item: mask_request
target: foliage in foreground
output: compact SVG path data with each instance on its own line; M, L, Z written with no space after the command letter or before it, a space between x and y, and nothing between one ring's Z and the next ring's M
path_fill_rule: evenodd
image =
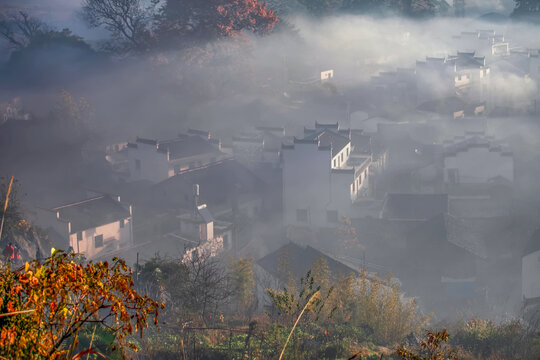
M57 251L43 262L37 260L27 263L22 268L14 269L8 264L0 268L0 356L12 359L62 359L70 356L76 347L79 330L90 323L109 330L114 337L116 345L124 355L129 348L136 348L133 344L127 341L126 337L134 333L139 333L141 337L150 319L157 325L160 304L145 295L141 295L135 291L131 271L122 260L114 258L113 262L84 263L78 255Z

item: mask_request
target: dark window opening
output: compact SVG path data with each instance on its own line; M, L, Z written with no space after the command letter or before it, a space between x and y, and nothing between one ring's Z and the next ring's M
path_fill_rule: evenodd
M103 247L103 235L98 235L94 237L95 248L98 248Z

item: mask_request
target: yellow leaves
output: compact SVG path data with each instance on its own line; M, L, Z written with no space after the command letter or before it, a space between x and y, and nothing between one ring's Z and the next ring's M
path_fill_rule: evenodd
M9 267L0 267L0 291L4 291L6 298L0 298L0 306L5 302L10 302L6 307L12 310L33 308L32 314L10 318L14 325L19 321L24 321L24 326L3 326L3 339L0 343L0 357L15 358L27 358L39 353L42 358L61 358L61 345L58 341L71 341L63 338L63 334L70 331L83 319L90 319L99 312L103 316L112 316L117 324L115 336L119 339L134 332L142 332L142 328L147 327L150 320L147 316L151 315L157 324L158 309L162 305L147 297L139 295L133 288L132 270L127 267L123 261L117 259L111 263L103 262L96 264L91 263L82 264L80 259L73 254L66 254L59 250L53 250L52 255L42 263L35 261L25 263L22 269L14 270ZM13 329L13 336L24 341L16 341L15 347L6 347L12 337L5 329ZM25 357L19 354L33 354Z

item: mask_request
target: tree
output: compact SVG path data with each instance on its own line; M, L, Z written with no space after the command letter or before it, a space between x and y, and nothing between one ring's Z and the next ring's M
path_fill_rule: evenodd
M310 269L300 280L300 287L298 292L296 287L292 288L286 287L282 290L267 289L267 293L270 297L273 306L282 323L286 325L293 325L295 321L304 311L311 316L312 320L318 320L319 316L323 310L328 299L333 291L333 286L324 292L321 286L316 281Z
M448 346L447 343L449 339L449 336L446 329L442 331L433 333L431 331L427 333L425 337L420 343L416 350L410 350L402 345L396 351L397 355L401 357L402 360L459 360L456 351Z
M12 48L19 49L23 48L29 45L35 37L48 30L44 23L39 20L28 15L27 13L22 11L12 14L0 14L0 35L9 42Z
M76 99L66 90L60 91L58 100L54 108L51 113L52 126L56 128L56 134L61 137L63 142L74 145L75 144L81 144L83 139L88 133L91 116L91 108L89 103L83 98Z
M255 284L253 266L251 259L247 258L239 258L233 260L231 264L231 275L233 294L234 299L237 306L237 312L246 314L253 305L255 292Z
M385 2L380 0L344 0L343 3L343 7L342 7L345 12L352 13L372 13L384 10Z
M13 238L16 233L20 232L21 227L26 227L26 223L23 219L17 194L18 187L17 180L0 177L1 182L0 187L0 240L0 244L4 244L1 241Z
M512 15L512 17L524 19L534 20L538 21L540 18L540 0L515 0L515 6Z
M343 4L343 0L298 0L298 2L305 6L310 13L315 16L324 16L331 15L341 10Z
M37 260L27 263L21 269L13 269L10 264L0 268L0 355L13 359L63 359L76 347L78 331L87 324L94 324L108 329L114 334L117 344L125 355L128 348L136 348L134 344L127 341L126 336L139 332L141 338L150 318L157 324L160 304L145 295L141 295L135 291L131 271L122 260L114 258L112 262L84 263L78 255L56 251L42 263Z
M143 51L148 49L151 43L152 38L151 29L151 21L154 14L153 10L158 2L152 0L151 5L145 8L140 0L84 0L82 11L83 16L90 26L94 27L98 27L102 26L111 33L112 37L115 42L112 46L114 50L122 52L131 51Z
M177 47L187 47L234 36L242 31L246 31L261 35L269 34L278 20L271 9L255 0L167 0L158 17L159 27L158 35L161 45Z
M233 290L231 286L230 275L216 258L204 253L188 257L183 260L167 259L157 257L146 263L141 270L141 286L151 291L169 304L168 309L182 322L201 320L206 323L210 315L230 298Z

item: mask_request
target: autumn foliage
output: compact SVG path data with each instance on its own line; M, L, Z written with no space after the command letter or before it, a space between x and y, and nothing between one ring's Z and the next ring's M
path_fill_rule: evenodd
M117 347L124 353L129 348L136 348L125 339L129 335L137 333L141 336L149 321L158 322L158 311L160 304L146 296L142 296L135 291L131 271L122 260L115 259L111 262L86 263L77 255L57 251L42 263L37 260L27 263L19 269L13 269L10 264L0 267L0 357L14 359L63 359L71 356L76 347L78 331L87 323L108 328L115 335Z
M278 20L273 11L268 8L266 4L262 4L256 0L209 0L205 1L195 0L168 0L162 11L158 34L162 41L169 43L179 41L185 42L188 37L192 41L208 41L234 36L241 31L247 31L262 35L269 34Z

